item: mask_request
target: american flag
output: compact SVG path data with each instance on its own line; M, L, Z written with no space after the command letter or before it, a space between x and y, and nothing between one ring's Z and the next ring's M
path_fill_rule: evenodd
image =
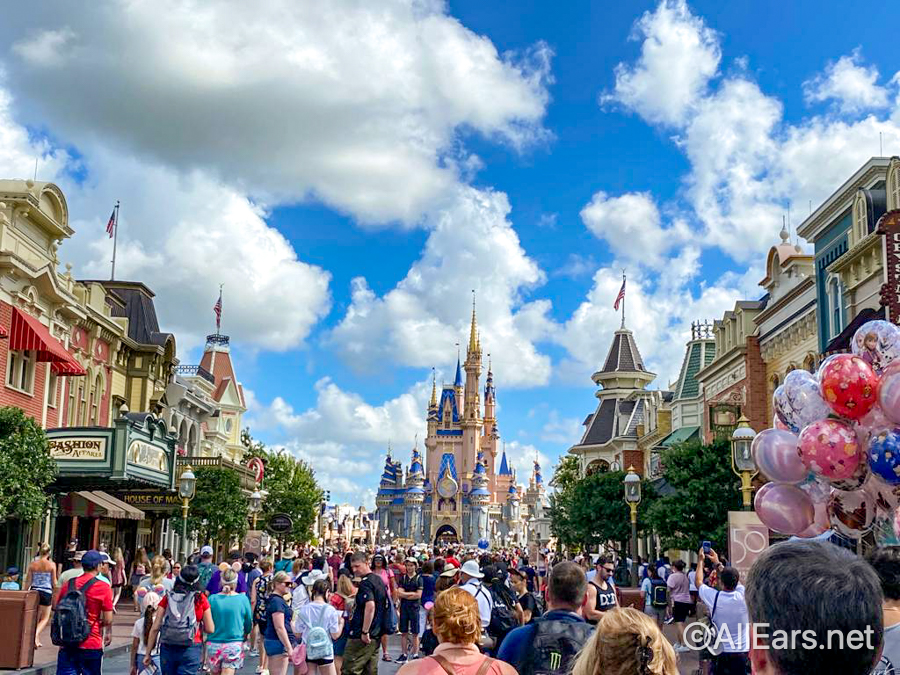
M217 332L220 328L221 317L222 309L222 292L220 288L220 294L216 303L214 306L214 311L216 315Z
M626 281L623 277L623 282L614 304L614 310L618 310L621 302L624 300L625 296Z
M115 206L108 221L106 228L109 238L113 238L116 222L115 224L116 209Z

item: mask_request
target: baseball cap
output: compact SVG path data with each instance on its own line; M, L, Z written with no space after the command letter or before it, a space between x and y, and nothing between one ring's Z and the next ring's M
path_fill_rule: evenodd
M111 558L107 552L100 552L101 557L102 559L102 563L104 563L112 565L116 565L116 562Z
M19 569L17 567L13 566L7 569L6 573L11 576L20 574L19 573Z
M405 563L412 563L418 565L418 559L414 557L410 556L405 559Z
M201 556L212 556L213 552L212 546L206 545L201 548L200 552Z
M81 550L83 551L77 551L75 552L73 557L73 561L79 562L83 560L82 559L86 551Z
M89 550L83 554L81 561L83 567L95 568L103 562L103 557L101 553L95 550Z

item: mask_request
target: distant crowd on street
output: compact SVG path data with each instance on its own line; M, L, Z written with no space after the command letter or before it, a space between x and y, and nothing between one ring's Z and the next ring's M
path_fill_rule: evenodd
M101 675L104 647L110 644L113 615L124 588L130 587L139 616L132 629L131 674L194 675L203 672L230 675L243 668L246 655L258 656L260 675L377 675L379 661L391 661L387 638L400 635L399 675L677 675L679 653L701 649L701 668L716 675L838 673L845 675L890 675L900 668L900 547L881 547L864 559L828 542L793 541L776 544L761 554L745 579L713 550L700 549L696 566L661 558L652 564L639 560L639 604L614 579L631 561L602 556L557 556L545 550L532 558L516 547L489 551L456 546L318 548L302 545L286 548L275 557L234 550L218 557L211 546L203 546L181 563L164 554L136 561L126 573L120 551L71 551L63 570L52 561L45 545L23 575L15 567L7 570L2 590L34 589L40 596L39 629L49 624L52 642L58 646L57 674ZM860 645L831 639L836 630L846 635L858 630L870 637ZM701 647L687 629L700 624L714 640ZM780 631L809 637L809 641L776 641ZM662 634L666 623L675 624L675 645Z

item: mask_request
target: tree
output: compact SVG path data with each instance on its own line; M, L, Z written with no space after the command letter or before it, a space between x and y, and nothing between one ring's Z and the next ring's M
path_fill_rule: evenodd
M290 534L296 542L306 542L314 536L313 528L318 510L324 495L315 478L315 473L310 465L283 451L278 452L267 452L263 489L268 493L263 504L265 517L278 513L288 514L291 518L294 525Z
M48 510L51 498L46 488L56 479L58 472L57 462L50 456L47 436L44 429L18 407L2 407L0 411L0 519L17 518L26 521L40 520Z
M575 478L565 458L558 466L552 482L566 486L551 498L551 527L558 538L566 544L586 550L599 544L613 544L618 550L625 550L631 535L630 509L624 501L624 472L601 471L582 478ZM638 529L642 530L647 524L646 514L655 497L655 491L647 481L642 481L642 502L639 512Z
M249 512L248 503L241 490L240 478L236 472L230 469L221 467L200 467L195 470L196 480L195 498L190 502L188 529L199 534L201 541L210 541L214 539L221 544L228 545L234 537L242 538L247 529ZM181 518L177 518L173 524L179 532L182 525Z
M728 511L741 509L741 495L739 491L739 479L731 470L731 449L728 440L717 440L711 445L705 445L698 441L690 441L662 451L661 462L666 482L674 489L674 493L657 499L650 509L649 518L651 524L662 540L663 547L690 550L697 550L703 540L709 540L723 551L727 541L727 525Z

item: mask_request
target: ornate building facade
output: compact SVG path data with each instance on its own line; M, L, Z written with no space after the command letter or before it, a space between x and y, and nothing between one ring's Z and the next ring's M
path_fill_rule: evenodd
M528 489L516 485L516 475L500 445L500 436L496 413L496 392L489 364L483 395L483 409L480 390L480 377L482 370L482 352L474 307L465 363L457 362L455 382L442 385L439 397L435 380L427 415L427 432L424 455L415 447L405 477L401 462L393 459L389 450L376 499L376 516L380 532L391 538L420 542L449 541L473 545L485 539L493 543L525 544L528 532L527 523L537 505L545 506L544 487L540 467L536 461Z

